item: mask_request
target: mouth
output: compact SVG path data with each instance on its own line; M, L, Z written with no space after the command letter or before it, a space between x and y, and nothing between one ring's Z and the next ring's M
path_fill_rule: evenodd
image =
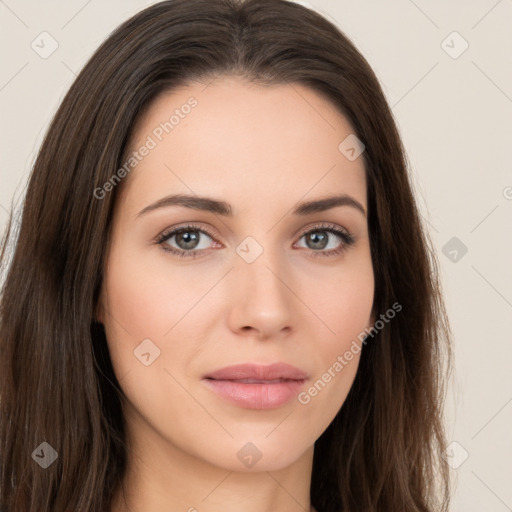
M250 409L274 409L282 406L289 402L298 394L308 378L307 373L293 366L283 363L278 363L268 366L252 364L245 364L226 367L206 375L202 379L209 389L227 401L240 407Z
M228 380L232 382L237 382L247 384L273 384L281 382L284 382L291 379L277 379L271 380L251 379L210 379L213 380Z

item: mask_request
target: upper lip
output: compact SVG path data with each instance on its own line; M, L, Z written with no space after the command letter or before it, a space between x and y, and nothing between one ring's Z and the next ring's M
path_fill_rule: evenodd
M240 364L222 368L207 374L203 378L218 380L233 380L252 379L264 381L275 380L303 380L308 377L307 373L291 365L280 362L268 365L261 365L252 363Z

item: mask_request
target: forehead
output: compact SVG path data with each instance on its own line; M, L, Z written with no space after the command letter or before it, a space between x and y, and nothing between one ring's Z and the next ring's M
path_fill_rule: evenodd
M286 84L267 86L250 83L240 78L224 77L209 83L194 83L163 93L154 100L136 124L127 155L146 146L151 148L134 168L126 181L125 199L133 198L138 204L156 199L166 193L194 193L219 197L229 196L230 202L236 205L237 199L246 206L250 203L261 206L263 201L296 201L303 195L316 197L336 192L353 194L366 207L366 183L363 157L349 159L339 146L345 139L354 136L354 128L335 106L311 89L300 84Z

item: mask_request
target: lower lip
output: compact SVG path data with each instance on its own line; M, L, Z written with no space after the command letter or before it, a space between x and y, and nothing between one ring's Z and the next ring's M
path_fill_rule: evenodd
M229 401L241 407L252 409L271 409L279 407L287 403L299 394L305 380L290 380L272 383L254 383L250 384L227 380L222 380L204 379L208 386L215 392Z

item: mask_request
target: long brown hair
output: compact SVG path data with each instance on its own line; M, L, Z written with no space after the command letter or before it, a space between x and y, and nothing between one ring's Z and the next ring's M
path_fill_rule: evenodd
M394 119L375 74L349 39L334 25L312 10L284 0L169 0L148 7L118 27L98 49L76 79L56 113L43 142L29 180L19 232L11 260L6 264L11 219L3 242L2 259L6 276L2 291L0 316L0 388L1 510L31 512L107 511L126 469L126 444L120 397L122 392L112 369L104 333L94 317L118 186L99 200L92 191L103 186L123 164L122 158L137 118L158 94L197 79L206 81L219 75L236 75L261 84L304 84L328 99L350 122L364 146L370 242L375 279L374 311L383 313L396 301L403 311L364 344L356 379L339 413L315 444L311 492L312 505L320 512L447 511L449 502L449 472L441 455L445 447L442 407L451 364L451 333L441 293L436 256L414 199L406 157ZM48 449L45 441L58 453L55 461L45 469L35 462L34 451Z

